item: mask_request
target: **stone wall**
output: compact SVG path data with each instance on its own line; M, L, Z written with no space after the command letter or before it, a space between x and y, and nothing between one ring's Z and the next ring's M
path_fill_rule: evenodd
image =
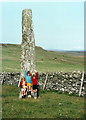
M6 72L8 73L4 72L6 73L3 72L1 73L0 74L0 84L4 85L2 84L11 85L18 85L18 84L20 80L20 73L14 73Z
M63 73L65 72L50 73L43 73L39 74L39 81L38 79L39 83L40 89L43 89L45 87L46 90L55 90L59 92L66 92L70 94L77 94L78 96L80 89L82 76L82 72L78 71L78 72L73 71L75 72L71 72ZM20 73L0 73L0 84L14 85L18 85L18 84L20 77ZM84 81L81 94L83 97L85 93L84 89L85 91L86 79L86 73L84 73Z
M45 87L45 89L50 90L55 90L59 92L66 92L70 94L75 94L79 95L80 87L81 86L82 72L78 71L80 72L74 72L76 71L72 72L69 72L65 73L61 72L53 73L47 73L48 75L46 79L46 75L45 73L39 75L39 79L41 87L42 89L43 87L45 78L46 80L47 79ZM85 92L84 89L85 91L86 77L85 79L86 75L86 72L84 75L84 82L83 83L81 95L84 96Z

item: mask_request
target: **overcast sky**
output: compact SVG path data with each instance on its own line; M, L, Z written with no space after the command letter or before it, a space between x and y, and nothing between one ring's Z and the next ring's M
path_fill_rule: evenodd
M2 28L0 32L1 33L0 36L2 41L0 42L3 43L8 43L17 44L21 44L22 40L22 23L21 25L22 19L22 10L25 9L32 9L33 17L33 24L34 28L35 42L37 46L40 46L44 48L45 49L49 49L68 50L83 50L84 48L84 3L82 2L31 2L7 2L9 3L4 2L2 3L0 3L0 17L3 19L0 19L0 22L2 26L1 28ZM2 38L1 36L2 34Z

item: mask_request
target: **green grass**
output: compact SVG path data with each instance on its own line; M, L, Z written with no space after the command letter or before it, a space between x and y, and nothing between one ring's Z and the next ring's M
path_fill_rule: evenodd
M19 99L18 96L19 92L19 88L17 86L13 86L9 85L10 86L4 85L2 87L2 117L5 118L83 118L84 116L84 101L83 97L69 96L65 94L60 94L57 92L40 91L40 98L39 98L36 100L35 100L32 98Z
M43 49L40 47L36 47L36 68L38 72L54 72L61 71L65 72L72 71L83 71L84 69L84 61L83 52L81 55L81 52L79 57L79 52L77 56L73 51L72 56L71 53L67 52L62 52L64 53L58 52L47 51ZM20 45L5 44L4 46L3 44L2 51L2 71L7 72L20 72L20 67L21 53L21 49Z

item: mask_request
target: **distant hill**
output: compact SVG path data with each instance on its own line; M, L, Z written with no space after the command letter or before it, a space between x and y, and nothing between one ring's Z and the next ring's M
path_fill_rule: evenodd
M63 51L65 52L60 51L62 52L58 51L60 52L50 51L44 50L44 49L38 46L35 47L36 53L36 68L38 72L50 72L65 71L65 72L68 71L75 71L80 70L78 71L83 71L84 68L84 64L83 53L79 52L77 56L76 52L77 53L76 51L70 52ZM20 70L21 53L21 45L17 44L18 45L14 44L2 44L2 71L9 72L13 71L14 72L19 72Z
M74 55L80 56L84 56L84 52L86 52L86 51L80 50L70 50L72 51L68 50L61 50L51 49L53 50L49 50L47 51L51 51L63 53Z

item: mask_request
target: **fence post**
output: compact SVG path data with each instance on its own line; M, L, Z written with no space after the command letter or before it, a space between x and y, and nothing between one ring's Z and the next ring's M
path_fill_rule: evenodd
M45 81L44 84L43 89L44 91L47 81L48 73L47 72Z
M82 88L84 77L84 72L83 70L81 81L80 91L79 92L79 97L81 94Z

